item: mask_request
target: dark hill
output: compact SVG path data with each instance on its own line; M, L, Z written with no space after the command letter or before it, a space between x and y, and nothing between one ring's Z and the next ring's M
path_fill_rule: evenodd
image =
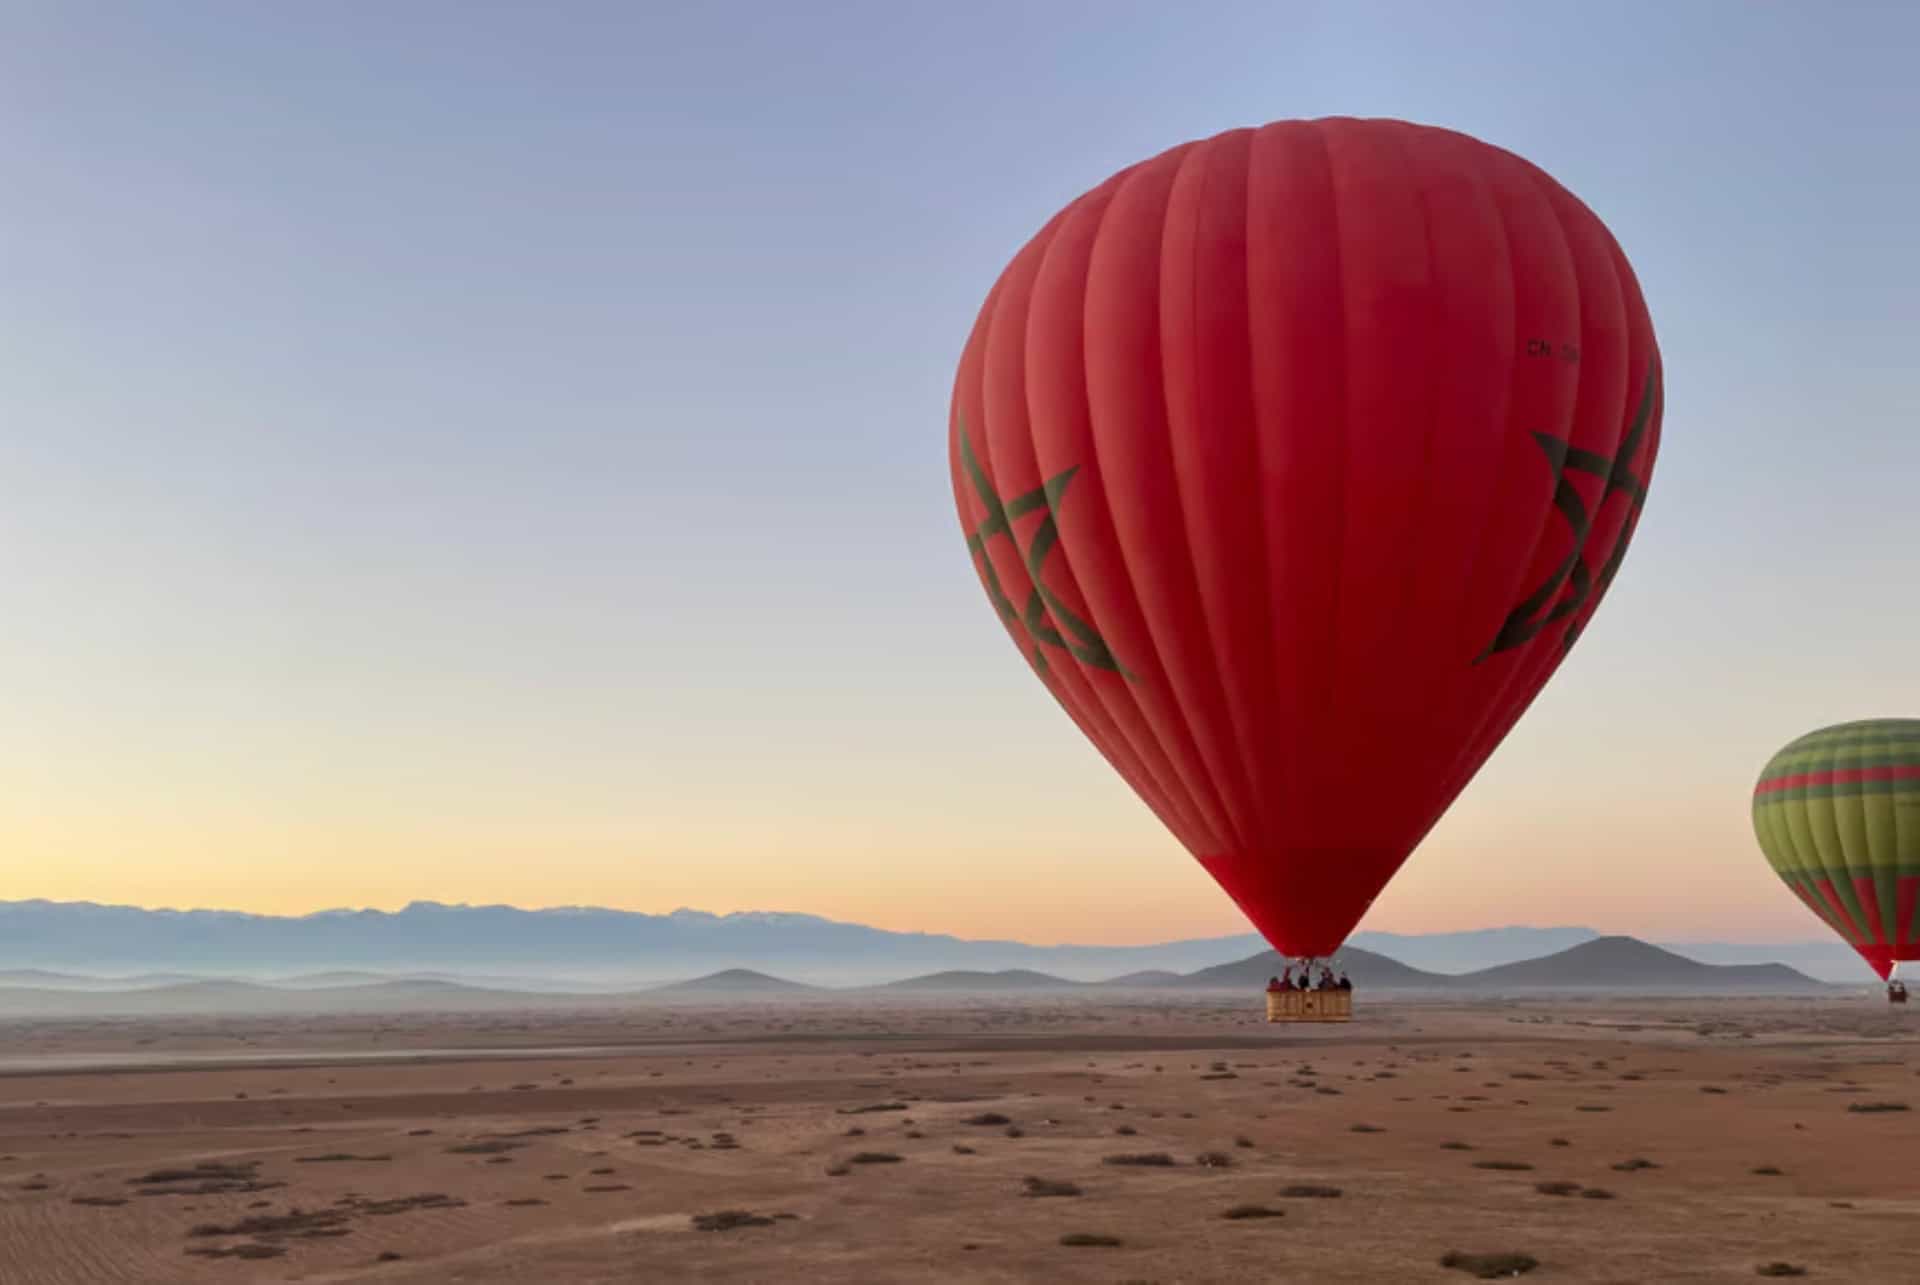
M291 977L271 979L268 984L289 989L306 989L360 986L378 984L396 980L410 980L396 977L391 974L352 970L310 973Z
M958 991L990 992L994 991L1078 988L1087 985L1036 971L1023 969L1010 969L1001 971L951 970L886 983L874 989L895 990Z
M1414 968L1382 955L1348 946L1335 957L1358 989L1427 988L1452 984L1456 979ZM1176 984L1183 988L1264 989L1270 977L1277 976L1288 964L1277 952L1267 951L1236 962L1216 966L1187 975Z
M211 979L185 973L150 973L133 976L103 977L57 972L32 968L0 969L0 986L49 989L102 990L134 990L182 984Z
M215 1001L243 1000L276 994L275 988L244 980L219 978L212 978L133 989L122 993L140 995L158 1002L184 1001L191 1002L202 1000Z
M0 986L43 988L79 988L99 986L106 984L94 978L30 968L0 969Z
M284 989L239 981L219 980L123 991L34 988L0 988L0 1018L121 1016L154 1017L201 1015L299 1015L363 1013L426 1013L456 1011L517 1011L533 1006L603 1007L610 1002L607 996L532 994L489 990L442 982L389 981L357 986Z
M654 994L741 994L778 992L787 993L812 992L819 988L743 968L731 968L692 979L651 988L645 993Z
M1151 969L1130 973L1091 984L1099 987L1117 989L1158 989L1182 984L1186 977L1182 974L1166 970Z
M1825 989L1825 985L1783 964L1714 965L1702 963L1631 937L1609 935L1544 957L1489 968L1455 978L1460 985L1477 989L1616 990L1635 988L1695 991L1787 992Z

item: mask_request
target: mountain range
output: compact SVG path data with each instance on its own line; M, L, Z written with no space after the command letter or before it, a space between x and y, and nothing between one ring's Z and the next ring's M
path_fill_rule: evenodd
M358 974L321 983L302 977L276 986L222 977L106 991L93 986L0 985L0 1019L233 1014L312 1015L330 1013L472 1012L529 1008L603 1008L649 1002L749 1000L873 999L1021 993L1085 995L1192 992L1256 993L1287 965L1277 953L1266 950L1239 960L1183 974L1160 972L1126 974L1101 982L1075 981L1032 970L947 970L875 985L837 988L816 987L750 969L735 968L639 991L560 993L486 987L422 977L392 978ZM1424 991L1459 995L1581 991L1650 994L1812 994L1831 988L1782 964L1709 965L1625 936L1593 939L1550 955L1462 974L1439 974L1356 947L1342 953L1342 964L1358 990L1370 992Z
M1266 945L1253 933L1134 946L1046 945L886 930L794 912L746 912L720 915L686 908L658 915L591 907L541 909L414 902L398 911L338 909L294 917L216 910L157 910L82 902L0 901L0 984L120 989L219 976L306 986L347 985L396 975L523 991L588 992L620 990L739 967L764 969L811 984L844 986L883 982L918 973L1028 969L1075 981L1095 981L1130 972L1186 973L1246 958ZM1416 969L1454 974L1541 957L1601 937L1592 928L1511 926L1442 934L1355 933L1349 947L1377 952ZM1783 962L1824 980L1865 981L1870 974L1841 942L1756 944L1660 943L1707 963ZM30 972L90 974L87 979L25 976Z

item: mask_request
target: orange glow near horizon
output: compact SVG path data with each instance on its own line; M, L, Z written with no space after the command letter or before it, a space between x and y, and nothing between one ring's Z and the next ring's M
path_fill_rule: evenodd
M599 818L565 827L527 820L397 826L314 821L293 829L270 817L142 817L0 815L17 861L0 878L0 896L294 915L338 907L394 909L415 900L545 907L586 904L658 914L684 906L719 913L755 910L798 911L890 929L1045 943L1137 944L1251 931L1235 907L1139 806L1122 797L1100 825L1062 826L1047 834L1036 818L1013 817L1004 830L986 823L935 846L905 815L867 826L855 842L827 816L803 828L789 821L744 819L698 830ZM1749 851L1743 816L1693 823L1655 807L1635 816L1569 815L1502 817L1494 800L1469 794L1405 866L1361 927L1414 934L1516 924L1573 924L1656 939L1815 940L1822 930ZM1686 852L1687 882L1676 896L1670 868L1674 851Z
M0 896L295 914L344 906L395 909L411 901L602 906L643 912L792 910L891 929L1046 943L1133 944L1249 932L1242 915L1005 655L999 680L941 690L910 679L867 732L834 720L836 692L804 687L771 689L752 711L715 726L711 699L689 708L676 757L637 756L620 719L575 713L556 728L541 710L487 709L485 721L367 715L364 727L298 718L244 724L232 714L225 744L186 754L148 725L99 739L73 719L33 742L0 740L0 776L16 786L0 803ZM1621 672L1638 658L1616 654L1572 671L1539 702L1378 900L1361 928L1411 933L1566 923L1666 940L1817 941L1826 931L1774 878L1752 842L1746 807L1752 767L1809 717L1791 708L1759 710L1747 721L1674 730L1650 751L1638 721L1614 710Z

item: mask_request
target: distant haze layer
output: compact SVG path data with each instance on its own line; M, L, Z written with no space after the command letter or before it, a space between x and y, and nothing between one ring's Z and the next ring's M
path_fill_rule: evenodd
M686 908L658 916L586 906L543 910L416 903L396 912L346 909L290 918L211 910L153 911L135 907L29 901L0 903L0 968L125 975L142 973L274 977L352 970L431 972L483 983L503 978L602 985L666 982L730 968L750 968L813 984L840 985L890 981L909 974L947 970L1034 969L1071 980L1092 981L1147 969L1187 972L1245 958L1267 944L1248 933L1137 946L1049 945L897 932L805 914L762 912L716 915ZM1549 955L1602 935L1590 928L1510 926L1447 935L1356 934L1351 943L1429 972L1458 973ZM1822 979L1858 981L1867 976L1857 957L1839 943L1786 943L1768 946L1694 942L1682 953L1712 963L1788 963Z

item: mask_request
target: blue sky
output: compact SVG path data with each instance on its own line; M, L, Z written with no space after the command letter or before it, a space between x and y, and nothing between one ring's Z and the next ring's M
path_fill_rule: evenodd
M1748 831L1744 795L1768 753L1812 725L1916 710L1916 340L1920 12L1908 6L1252 4L554 5L0 4L0 377L1 578L0 743L0 894L292 910L411 899L795 909L978 935L1123 942L1239 929L1239 916L1045 698L992 620L963 551L945 474L944 427L954 362L986 287L1046 216L1115 169L1187 138L1284 117L1384 114L1461 128L1540 163L1606 219L1640 274L1667 363L1667 437L1639 537L1605 609L1553 684L1377 907L1368 927L1417 931L1529 919L1671 935L1812 936L1822 931L1768 874Z

